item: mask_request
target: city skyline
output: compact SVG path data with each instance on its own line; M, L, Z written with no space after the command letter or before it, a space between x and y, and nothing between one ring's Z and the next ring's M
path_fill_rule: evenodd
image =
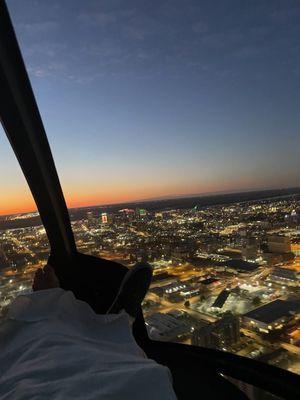
M199 198L174 200L172 207L166 208L166 202L150 202L130 207L119 206L106 208L92 208L72 210L70 214L72 228L78 252L120 263L130 268L138 262L148 262L153 266L154 276L143 306L143 313L148 334L153 340L179 343L216 349L270 364L296 374L300 374L300 336L299 329L300 307L300 191L289 190L271 197L254 199L250 196L227 196L227 202L215 204ZM0 259L1 281L0 321L4 314L5 308L16 296L31 290L33 273L48 260L50 248L45 229L35 214L8 217L1 221L0 238L1 250Z
M256 1L247 6L233 0L229 5L217 1L217 7L205 2L190 1L185 3L165 1L150 4L145 1L86 1L43 2L10 0L8 6L28 72L44 123L68 207L79 207L183 195L263 189L299 186L299 132L300 124L297 107L300 99L299 83L300 79L299 68L300 55L298 41L300 8L296 1L280 2ZM0 135L1 181L0 214L31 211L36 208L16 160L1 129Z
M252 193L261 193L265 191L277 191L293 189L300 190L300 187L273 187L269 188L254 188L241 190L221 191L215 192L193 193L168 195L141 199L133 198L126 199L123 201L117 201L113 202L84 204L78 203L73 204L67 203L68 210L84 209L115 206L123 206L135 204L138 205L148 204L150 202L186 199L196 199L216 196L241 194ZM38 212L36 205L28 187L27 189L28 193L28 203L23 204L23 208L20 208L18 201L7 208L0 208L0 217L20 214L24 214L24 215ZM266 196L260 197L258 194L257 199L263 200ZM238 200L234 200L234 202L239 202ZM273 194L270 198L274 198Z

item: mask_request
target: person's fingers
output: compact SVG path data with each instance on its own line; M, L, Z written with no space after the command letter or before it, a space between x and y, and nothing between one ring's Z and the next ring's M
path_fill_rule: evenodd
M47 264L44 268L44 273L46 277L46 278L51 279L54 281L58 281L58 279L55 272L54 268L49 264Z
M37 290L36 289L37 283L41 278L43 276L43 272L41 268L39 268L35 271L32 287L33 291Z
M43 275L43 272L41 268L37 269L34 275L34 279L32 280L35 282L40 279Z
M42 268L38 268L35 273L35 275L40 276L44 273L43 272Z
M59 287L59 281L57 277L56 276L54 268L51 265L47 264L42 268L38 268L34 276L32 287L33 291L35 291Z
M46 264L43 269L43 271L46 275L48 274L52 274L54 272L53 268L50 264Z

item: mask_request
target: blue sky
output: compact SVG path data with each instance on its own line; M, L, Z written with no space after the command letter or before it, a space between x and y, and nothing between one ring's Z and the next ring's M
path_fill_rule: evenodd
M299 112L300 88L300 5L298 1L232 0L201 1L131 0L59 0L8 0L8 5L28 71L44 122L64 190L69 204L78 205L131 200L165 195L278 187L299 186L299 176L300 116ZM16 168L16 161L6 155L8 145L0 146L0 158L7 161L8 169Z

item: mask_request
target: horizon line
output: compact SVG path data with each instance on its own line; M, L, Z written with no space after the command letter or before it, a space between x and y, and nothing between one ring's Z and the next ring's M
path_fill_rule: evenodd
M279 187L271 188L262 188L238 190L239 189L233 190L225 191L208 192L192 194L179 194L167 195L158 197L141 199L133 200L122 202L117 202L101 204L88 205L76 207L67 207L68 210L76 210L88 208L92 208L121 205L152 202L159 201L163 201L180 199L196 197L206 197L216 195L216 196L224 194L234 194L254 192L276 191L287 190L300 189L300 186L293 186L291 187L285 187L277 188ZM0 211L0 216L2 217L16 215L20 214L21 215L38 212L37 208L29 211L21 212L16 212L8 214L2 214Z

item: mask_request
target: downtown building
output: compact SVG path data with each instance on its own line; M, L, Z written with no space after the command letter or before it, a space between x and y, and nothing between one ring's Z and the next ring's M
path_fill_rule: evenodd
M216 349L227 350L239 342L240 338L240 327L239 318L228 312L221 319L216 322L195 330L192 337L192 344L198 346L211 348Z
M256 330L263 333L269 333L274 330L282 329L290 322L299 320L300 314L300 300L297 299L293 300L284 300L278 299L272 302L261 306L243 315L242 319L245 326L249 329Z

